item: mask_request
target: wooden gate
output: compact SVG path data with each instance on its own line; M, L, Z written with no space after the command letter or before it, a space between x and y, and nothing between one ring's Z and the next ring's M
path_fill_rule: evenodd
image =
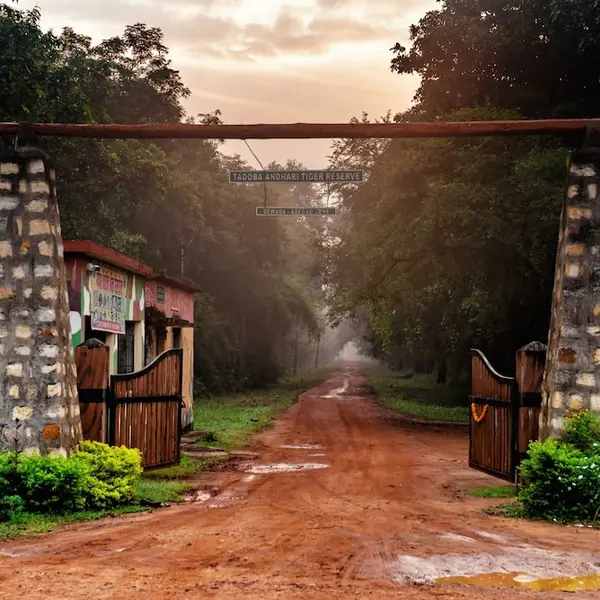
M471 404L469 466L506 480L515 481L517 460L518 394L516 380L511 377L502 376L495 371L483 353L478 350L472 350L472 376L470 402Z
M123 445L132 448L140 448L142 455L142 464L145 468L163 466L179 461L181 431L183 350L178 348L165 351L142 370L134 373L111 376L109 399L109 444L115 446Z
M181 432L183 349L171 349L161 354L141 371L125 374L109 376L109 366L110 354L108 346L101 345L79 346L75 350L83 439L139 449L142 454L142 465L146 468L168 465L179 461Z
M87 346L83 345L76 348L75 357L77 372L77 381L83 439L92 441L107 442L107 408L106 404L109 380L109 346Z

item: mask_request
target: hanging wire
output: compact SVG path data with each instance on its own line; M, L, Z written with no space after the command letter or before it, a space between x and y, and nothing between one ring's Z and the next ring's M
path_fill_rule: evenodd
M263 170L264 171L266 170L264 166L258 157L249 144L246 139L241 140L243 141L259 165ZM265 180L264 185L264 207L266 210L267 204L267 185Z

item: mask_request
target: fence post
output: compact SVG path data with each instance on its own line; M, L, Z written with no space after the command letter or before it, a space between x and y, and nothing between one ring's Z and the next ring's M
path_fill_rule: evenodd
M517 455L519 463L527 451L530 441L539 439L539 415L542 403L542 386L547 350L547 346L540 342L533 342L518 350L516 356L516 378L519 397L517 443Z
M0 449L18 449L31 454L68 454L82 438L74 356L71 337L66 275L55 185L54 171L46 154L38 148L25 146L0 160Z

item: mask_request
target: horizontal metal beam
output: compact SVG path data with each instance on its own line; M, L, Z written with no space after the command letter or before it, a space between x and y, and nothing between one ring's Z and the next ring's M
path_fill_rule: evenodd
M370 124L332 123L258 124L247 125L241 124L208 125L182 124L145 125L125 124L0 123L0 135L13 135L26 131L27 135L88 138L177 139L302 139L421 138L565 134L570 133L584 133L588 125L600 125L600 119L552 119L548 120L527 120L505 121L381 123Z

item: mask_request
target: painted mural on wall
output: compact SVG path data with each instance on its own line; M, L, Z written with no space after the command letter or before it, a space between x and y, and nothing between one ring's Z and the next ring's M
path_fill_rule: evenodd
M100 263L100 271L90 273L87 268L88 262L85 258L66 256L66 260L72 337L73 345L77 346L84 341L83 325L85 316L90 316L93 329L115 333L125 333L125 321L142 321L144 317L144 278Z

